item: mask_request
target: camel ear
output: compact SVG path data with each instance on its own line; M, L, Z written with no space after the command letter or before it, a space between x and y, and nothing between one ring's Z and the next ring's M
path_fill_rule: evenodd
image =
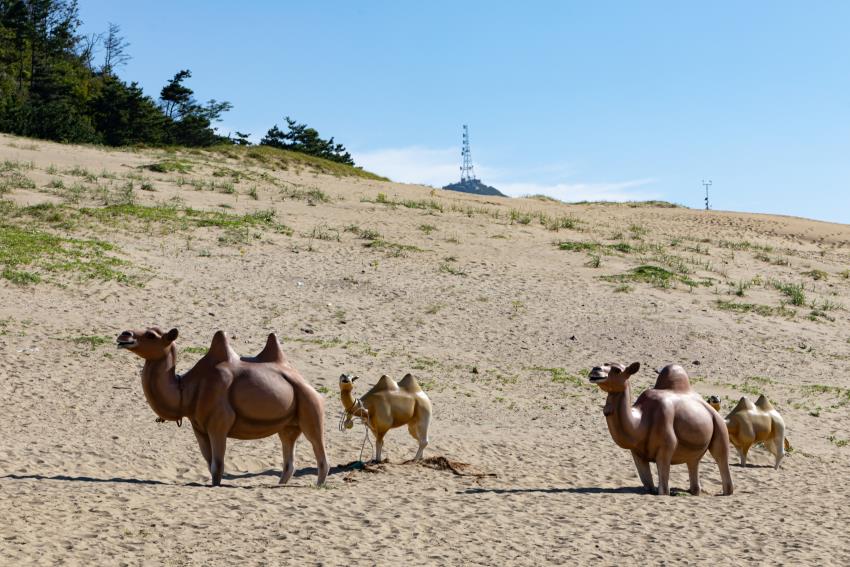
M358 380L359 376L356 376L356 375L352 377L351 380L353 382L357 380Z
M167 342L172 342L176 340L178 336L178 332L177 328L172 328L165 336L165 338L169 341Z
M639 371L640 367L640 363L639 362L635 362L631 364L626 368L625 373L629 375L630 376L637 373Z

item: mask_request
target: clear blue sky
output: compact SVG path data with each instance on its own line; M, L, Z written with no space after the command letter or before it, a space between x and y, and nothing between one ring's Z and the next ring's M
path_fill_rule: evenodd
M178 69L190 68L194 76L188 83L200 100L227 100L235 104L220 129L249 132L256 140L287 114L346 145L360 165L397 180L438 186L459 178L461 124L470 124L473 160L480 179L511 194L546 193L565 200L659 198L701 208L703 178L712 178L712 206L717 209L780 213L850 223L850 1L726 1L697 2L667 1L374 1L147 1L79 0L85 32L104 30L110 21L121 25L133 58L119 73L138 82L153 96Z

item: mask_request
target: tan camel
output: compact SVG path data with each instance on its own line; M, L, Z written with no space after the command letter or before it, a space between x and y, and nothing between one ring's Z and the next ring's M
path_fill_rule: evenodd
M616 444L631 451L641 482L648 491L653 491L653 481L649 463L656 462L658 477L658 495L669 495L669 473L671 465L686 463L688 467L691 493L697 495L701 490L698 473L700 460L708 449L720 468L723 495L733 494L733 486L729 465L729 441L727 431L722 419L690 386L688 376L680 365L668 365L660 371L654 387L643 392L632 406L629 378L639 370L640 364L636 362L626 367L619 364L606 363L592 369L588 379L608 394L603 411L610 433Z
M761 395L754 404L743 396L725 419L731 443L737 449L742 467L746 465L747 453L754 444L761 442L773 454L775 459L774 468L778 470L786 452L791 450L790 444L785 436L785 427L784 420L778 412L770 403L765 396Z
M390 429L407 425L410 435L420 443L414 460L421 459L425 448L428 444L428 432L432 410L431 401L411 374L406 374L399 383L384 375L379 379L378 383L362 396L356 400L353 395L354 382L359 378L348 374L342 374L339 379L340 395L345 412L345 427L351 428L354 417L362 418L376 438L375 453L375 461L380 463L384 436Z
M715 411L720 412L721 408L721 401L718 395L712 395L707 398L707 402Z
M312 445L317 462L318 484L323 484L329 471L323 440L324 428L323 398L308 384L283 353L275 335L270 333L264 349L254 358L240 358L230 346L224 332L216 331L208 352L184 375L175 374L177 328L164 333L158 326L146 329L124 331L117 339L117 347L129 350L145 360L142 372L142 386L149 405L162 420L177 420L179 425L183 417L188 417L201 450L210 470L213 487L221 484L227 438L244 439L258 439L277 434L281 440L283 451L283 468L279 483L287 483L294 471L294 445L302 432Z

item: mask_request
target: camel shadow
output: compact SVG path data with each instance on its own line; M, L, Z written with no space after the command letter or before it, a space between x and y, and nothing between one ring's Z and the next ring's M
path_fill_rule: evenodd
M741 463L736 463L729 466L747 469L752 468L756 469L761 468L768 468L772 469L775 466L767 464L756 464L748 463L745 465L739 464Z
M8 479L13 480L48 480L70 482L103 483L113 483L147 485L202 487L209 486L209 483L189 482L185 483L175 482L168 482L156 480L118 477L101 478L86 476L27 474L8 474L0 476L0 480ZM222 475L223 480L233 481L247 478L270 477L280 478L281 470L268 469L260 472L226 473ZM295 471L293 477L317 476L317 467L307 467ZM338 465L330 468L329 475L347 472L356 468L356 464ZM232 485L221 485L226 488L254 488L252 487L239 487Z
M486 493L501 494L545 493L553 494L560 493L587 494L649 494L643 487L620 487L616 488L594 487L572 487L570 488L517 488L513 489L489 488L469 488L463 491L456 492L456 494L482 494Z
M108 478L101 478L84 476L55 475L51 476L38 474L7 474L0 477L0 479L27 480L51 480L73 482L106 483L121 483L151 485L173 485L173 483L164 482L155 480L116 477Z
M261 477L272 477L279 478L281 474L281 469L272 469L256 472L232 473L224 473L221 479L228 480L236 480ZM318 472L317 467L304 467L295 471L292 478L298 478L306 476L317 476ZM356 467L350 464L348 465L338 465L334 466L329 469L328 476L338 474L354 470Z

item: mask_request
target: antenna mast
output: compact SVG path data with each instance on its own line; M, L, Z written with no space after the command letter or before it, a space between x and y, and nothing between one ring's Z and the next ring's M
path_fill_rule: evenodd
M468 126L464 123L463 128L462 161L462 166L460 167L461 175L461 183L463 183L476 180L476 179L473 169L469 141Z
M705 188L705 210L710 210L709 201L709 188L712 184L712 180L704 181L703 179L702 184Z

